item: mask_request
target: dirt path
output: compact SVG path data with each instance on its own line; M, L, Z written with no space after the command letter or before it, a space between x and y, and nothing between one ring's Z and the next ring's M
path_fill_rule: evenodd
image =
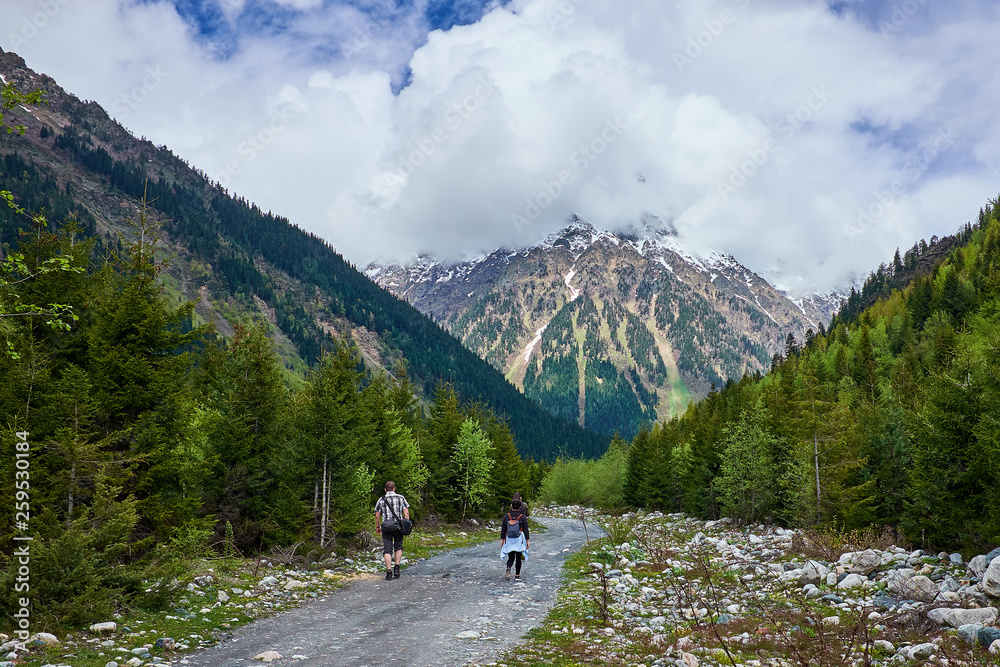
M505 581L499 554L499 541L446 553L405 568L401 578L389 582L382 578L355 581L346 588L291 611L253 623L238 631L232 641L187 657L187 666L220 667L261 664L251 659L263 651L276 651L284 657L270 664L309 667L356 667L369 666L446 667L481 664L515 643L527 630L541 622L554 602L559 587L563 562L585 542L585 531L579 519L537 519L549 529L533 537L530 560L523 565L523 582ZM587 525L591 539L601 533L598 527ZM477 638L458 638L476 632Z

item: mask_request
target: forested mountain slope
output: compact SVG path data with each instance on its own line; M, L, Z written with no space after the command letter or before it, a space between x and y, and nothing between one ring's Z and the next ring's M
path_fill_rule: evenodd
M9 121L27 127L25 135L0 134L0 187L12 192L20 205L30 211L46 210L56 228L70 218L77 218L86 236L98 236L106 247L115 246L124 221L138 217L138 200L145 196L150 202L149 217L162 223L161 253L174 256L160 280L177 300L197 300L193 324L211 321L220 332L229 336L239 315L254 314L268 319L286 365L300 374L338 339L355 342L369 365L397 373L402 359L407 359L409 373L423 396L430 397L440 379L452 382L461 398L482 401L509 420L523 455L549 459L558 451L584 455L600 454L606 439L539 409L502 376L417 310L383 290L349 264L330 245L281 218L225 191L166 149L136 138L114 121L95 102L86 103L63 91L52 79L32 72L16 54L0 52L0 76L23 91L43 89L48 104L13 109ZM9 210L0 211L0 250L15 248L16 234L30 225Z
M947 252L933 263L909 259L910 282L856 313L842 312L829 332L788 348L768 374L751 376L711 394L680 417L638 435L631 446L626 495L633 504L686 510L703 516L728 515L746 519L769 517L800 526L827 525L858 527L874 523L900 526L913 542L934 548L959 548L972 554L1000 543L1000 343L1000 210L996 199L980 212L978 220L948 239ZM890 280L895 269L881 268ZM874 273L868 284L879 282Z

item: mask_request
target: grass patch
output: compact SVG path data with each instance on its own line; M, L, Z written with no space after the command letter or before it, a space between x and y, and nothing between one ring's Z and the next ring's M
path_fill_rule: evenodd
M612 637L604 635L606 624L599 619L599 600L595 595L595 581L590 575L590 563L607 557L606 540L589 542L582 550L569 558L563 565L564 584L558 595L556 603L540 626L529 631L517 648L498 658L496 664L500 667L533 667L543 665L556 665L562 667L601 665L612 666L622 664L622 659Z

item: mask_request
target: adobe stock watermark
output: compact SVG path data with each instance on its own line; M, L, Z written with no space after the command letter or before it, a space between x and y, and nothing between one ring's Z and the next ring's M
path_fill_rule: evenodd
M907 23L928 0L906 0L902 3L892 5L892 11L888 20L880 20L877 27L884 39L888 39L893 35L899 32L903 26Z
M487 76L483 76L478 80L478 84L471 93L449 107L443 115L440 123L418 140L410 142L410 150L399 161L394 168L385 174L385 183L393 191L405 185L407 178L426 163L472 116L486 105L496 93L495 83Z
M543 179L539 192L533 197L526 198L523 210L512 214L511 221L519 233L524 227L533 223L543 212L554 204L570 186L576 183L581 175L613 144L617 141L628 128L620 116L607 119L601 131L588 142L580 145L569 157L569 162L575 168L576 173L569 169L560 170L551 180Z
M359 26L354 26L355 37L346 44L342 46L343 57L350 57L358 54L364 51L370 47L377 32L385 32L393 26L387 22L383 22L373 18L366 22L363 27Z
M582 5L587 0L561 0L554 10L550 9L546 10L545 14L550 29L564 26L572 20L576 13L578 7Z
M14 523L15 533L13 537L15 544L13 551L13 559L17 569L14 580L15 608L12 613L17 635L23 642L30 638L31 612L30 581L30 543L33 538L28 535L31 509L30 502L30 454L29 433L25 431L16 432L14 459L15 492Z
M228 188L233 177L241 174L245 166L251 163L274 142L279 135L287 129L300 114L295 104L287 103L273 109L268 122L256 132L248 136L236 146L237 158L230 159L225 165L224 170L216 175L215 179L221 187Z
M780 148L783 142L788 141L826 105L833 94L824 84L812 87L804 103L786 115L775 125L774 130L782 139L777 139L772 135L767 138L761 146L747 151L747 158L737 165L731 165L729 181L717 181L717 192L724 203L741 188L746 185Z
M39 9L29 16L25 16L16 32L12 30L8 34L7 50L15 50L22 46L39 34L66 5L70 4L74 0L36 0L36 5Z
M724 33L728 27L736 22L739 12L745 11L750 5L750 0L732 0L733 8L725 8L716 16L703 22L703 29L695 34L687 36L686 45L683 51L674 51L672 55L677 70L681 73L703 55Z
M145 75L139 85L135 86L128 92L121 95L111 103L112 115L120 122L124 122L133 110L139 107L148 97L150 93L158 87L169 75L158 65L154 67L146 67Z
M896 180L886 187L873 193L873 198L868 205L858 208L858 214L854 224L844 224L844 233L851 239L869 230L877 220L886 215L889 210L906 191L908 185L917 181L937 159L962 137L949 126L941 129L928 140L926 147L904 165L902 178Z

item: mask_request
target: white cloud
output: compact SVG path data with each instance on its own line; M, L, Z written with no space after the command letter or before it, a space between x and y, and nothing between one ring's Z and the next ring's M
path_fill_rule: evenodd
M454 256L537 240L576 213L600 226L628 225L647 212L673 221L691 246L730 252L757 271L777 270L780 282L799 290L834 287L867 272L919 238L951 233L995 193L1000 130L993 111L1000 100L1000 56L989 40L1000 23L995 7L966 5L954 23L905 24L886 38L869 23L832 14L823 1L721 0L713 3L591 0L516 0L508 9L495 9L476 24L425 34L420 6L403 17L388 4L369 11L302 0L279 3L304 10L284 35L241 35L237 50L222 60L164 3L62 0L64 6L36 36L13 49L79 96L98 100L138 133L169 146L230 188L331 241L355 263L430 250ZM0 10L3 25L16 25L38 5L18 0ZM232 24L246 9L242 0L225 0L221 6ZM150 70L164 74L150 87Z

